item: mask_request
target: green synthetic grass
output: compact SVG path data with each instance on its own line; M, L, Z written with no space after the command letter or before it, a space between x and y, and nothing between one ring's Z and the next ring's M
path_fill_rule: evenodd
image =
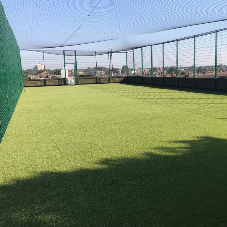
M71 226L92 227L127 226L140 227L148 226L155 227L227 227L227 94L215 92L181 91L171 89L115 84L107 85L89 85L69 87L58 87L26 88L21 97L6 134L0 147L0 227L23 226L53 226L62 227Z

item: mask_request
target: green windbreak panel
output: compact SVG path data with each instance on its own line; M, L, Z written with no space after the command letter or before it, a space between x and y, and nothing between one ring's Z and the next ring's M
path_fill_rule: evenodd
M0 2L0 144L2 140L10 120L12 116L21 93L23 89L23 81L21 64L20 57L20 51L16 40L13 32L11 28L5 15L3 7Z

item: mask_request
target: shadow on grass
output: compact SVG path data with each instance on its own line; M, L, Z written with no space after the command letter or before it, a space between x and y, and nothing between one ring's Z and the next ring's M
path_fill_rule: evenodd
M115 226L130 226L174 227L178 226L183 227L187 226L194 227L204 226L209 227L227 226L227 140L207 137L203 137L193 141L176 141L178 148L159 147L160 154L151 150L140 158L132 158L106 159L99 162L104 168L96 169L85 169L69 172L44 172L33 178L18 181L6 186L0 186L0 227L23 226L79 226L83 227L88 226L100 227Z

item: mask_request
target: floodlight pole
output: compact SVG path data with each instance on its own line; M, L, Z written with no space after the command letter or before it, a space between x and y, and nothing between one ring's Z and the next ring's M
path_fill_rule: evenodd
M66 86L66 62L65 55L65 51L63 51L64 61L64 65L65 79L64 83Z
M154 74L153 76L153 46L151 46L151 76L153 79Z
M135 72L135 52L133 48L133 61L134 75L134 80L136 75Z
M164 46L164 42L162 46L163 52L163 79L165 77L164 70L165 64L164 59L165 61L164 57L165 51Z
M144 71L143 58L143 47L141 47L141 56L142 70L142 77L144 77Z
M215 34L215 81L217 78L217 67L218 59L217 58L218 50L217 46L218 48L218 31L216 31Z
M74 71L74 85L78 85L78 75L77 60L77 55L75 50L74 54L75 56Z

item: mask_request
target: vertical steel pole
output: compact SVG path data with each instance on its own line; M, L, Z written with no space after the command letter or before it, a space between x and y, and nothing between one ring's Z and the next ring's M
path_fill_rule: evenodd
M194 63L193 78L193 88L195 88L195 84L196 70L196 36L194 36Z
M113 55L112 56L113 52L112 54L112 49L110 46L110 63L111 67L110 65L111 71L111 77L113 77L114 76L113 71L113 57L112 59Z
M179 55L178 48L179 50L178 46L179 42L178 44L178 39L176 42L176 78L177 76L176 81L176 86L178 86L178 82L179 72Z
M109 78L110 76L110 64L111 66L110 58L110 52L108 50L108 55L109 67Z
M194 80L196 76L196 36L194 36L194 65L193 76Z
M164 42L163 45L163 49L162 47L163 51L163 79L165 76L164 72L165 73L164 71L165 63L164 59L165 61L164 57L165 51L164 46Z
M98 83L97 70L97 54L95 50L95 60L96 62L95 71L96 83Z
M128 78L128 52L126 50L126 72Z
M97 69L97 54L95 50L95 54L96 64L96 71Z
M153 46L151 46L151 76L153 79Z
M77 72L76 67L76 51L74 51L74 57L75 55L74 64L74 85L76 85L76 70Z
M74 78L75 76L74 80L74 84L77 85L79 81L78 80L78 70L77 59L77 55L75 50L74 55L75 53L75 58L74 71Z
M135 52L133 48L133 61L134 75L134 79L136 75L135 72Z
M65 80L64 84L66 85L66 62L65 55L65 51L63 51L64 61L64 68L65 76Z
M178 50L179 48L178 47L179 43L178 45L178 39L176 42L176 75L178 80L179 74L179 54Z
M109 67L109 71L108 75L109 73L108 78L108 83L112 82L111 81L110 74L110 64L111 66L110 57L110 52L108 50L108 55Z
M218 51L218 31L216 31L215 36L215 79L217 79L217 73L218 69L217 71L218 57L217 59Z
M142 70L142 77L144 77L144 69L143 56L143 47L141 47L141 56Z

